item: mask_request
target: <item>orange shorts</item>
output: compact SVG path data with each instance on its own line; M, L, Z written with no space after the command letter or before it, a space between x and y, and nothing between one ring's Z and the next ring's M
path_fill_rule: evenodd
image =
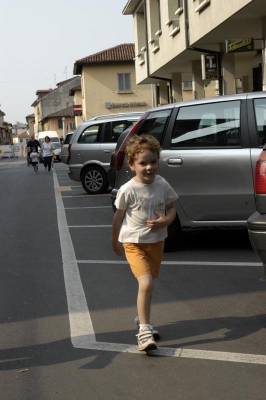
M156 243L122 243L125 250L125 255L133 273L136 278L142 275L151 274L154 279L159 275L160 267L162 259L164 246L164 240Z

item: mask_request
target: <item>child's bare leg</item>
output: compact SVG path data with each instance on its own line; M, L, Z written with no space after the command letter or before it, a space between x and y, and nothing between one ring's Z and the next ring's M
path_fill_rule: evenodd
M138 277L137 278L139 286L137 300L137 307L140 324L149 324L150 320L150 316L151 302L154 285L153 279L151 274L146 274Z

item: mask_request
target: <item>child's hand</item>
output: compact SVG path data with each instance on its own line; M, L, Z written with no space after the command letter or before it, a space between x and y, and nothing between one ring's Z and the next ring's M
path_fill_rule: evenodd
M146 225L150 228L152 232L155 232L160 229L164 227L169 225L169 218L165 215L154 211L154 213L157 217L157 219L153 220L148 220L146 221Z
M122 256L123 254L123 250L122 252L121 246L119 242L116 242L112 244L113 248L113 251L117 254L115 255Z

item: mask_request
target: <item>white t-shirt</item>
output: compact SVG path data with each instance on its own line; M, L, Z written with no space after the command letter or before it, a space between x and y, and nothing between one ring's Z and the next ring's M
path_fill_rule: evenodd
M34 162L38 162L38 153L36 152L32 152L30 155L31 161Z
M155 180L152 184L145 184L136 182L134 178L122 186L118 191L115 203L116 208L122 210L127 210L121 227L118 240L121 242L138 243L155 243L164 240L167 236L167 226L153 233L150 228L146 226L146 221L149 220L158 219L154 212L155 211L165 215L165 206L176 200L178 196L173 189L165 179L158 175L156 175Z
M52 142L44 142L42 145L43 157L48 157L53 155L52 152L53 149L54 151L54 146Z

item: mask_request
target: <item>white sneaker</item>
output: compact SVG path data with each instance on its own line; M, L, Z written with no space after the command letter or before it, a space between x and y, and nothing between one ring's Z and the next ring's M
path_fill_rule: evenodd
M153 338L156 340L160 339L160 335L158 330L154 328L155 327L151 324L149 324L149 326L153 335ZM139 327L140 321L139 323L139 319L138 315L135 319L135 322L137 325L139 331Z
M142 328L136 336L137 336L138 347L140 351L144 351L155 350L157 349L157 346L150 329L148 326L146 326Z

